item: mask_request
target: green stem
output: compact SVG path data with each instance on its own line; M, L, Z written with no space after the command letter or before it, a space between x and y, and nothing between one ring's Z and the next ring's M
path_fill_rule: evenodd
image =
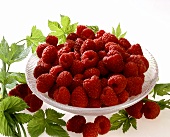
M19 41L14 44L17 44L21 42L26 40L27 39L23 39Z
M6 88L4 82L1 84L1 88L2 98L4 98L8 96ZM2 63L2 70L4 73L4 78L6 78L6 64L3 60Z
M23 132L24 136L24 137L28 137L27 136L24 126L23 128L23 124L19 123Z

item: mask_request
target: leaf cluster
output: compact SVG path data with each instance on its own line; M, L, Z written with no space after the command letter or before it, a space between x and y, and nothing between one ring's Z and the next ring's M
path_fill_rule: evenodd
M123 38L124 38L127 32L122 33L122 30L120 26L120 22L116 28L112 27L112 34L114 34L118 39Z

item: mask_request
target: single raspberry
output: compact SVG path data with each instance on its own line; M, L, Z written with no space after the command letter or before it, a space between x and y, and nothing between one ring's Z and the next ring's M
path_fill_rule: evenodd
M42 74L50 72L49 71L49 69L43 66L39 65L37 65L34 69L33 74L35 78L37 78Z
M82 133L83 132L83 128L86 123L86 120L84 116L80 115L75 115L69 119L66 124L66 127L68 131L71 131L77 133Z
M113 106L118 104L118 99L115 92L114 91L111 87L108 86L104 88L100 97L100 99L103 105L106 106Z
M48 91L48 96L52 99L54 99L54 96L53 95L55 91L59 88L57 84L55 83Z
M73 91L71 95L71 105L77 107L86 108L88 104L88 98L84 89L82 86L77 86L79 87L76 87Z
M118 46L117 43L113 42L107 42L105 45L105 51L108 52L109 52L110 49L111 51L110 47L115 45ZM119 45L119 47L120 47L120 46ZM118 49L118 48L117 47L117 49Z
M156 102L148 101L144 104L143 109L143 110L145 118L150 119L155 119L157 116L158 118L158 116L160 113L160 107Z
M94 121L94 122L98 127L98 133L101 135L108 133L110 131L111 125L110 121L106 116L100 115L101 116L97 116Z
M120 38L119 41L120 46L124 48L126 50L130 48L131 46L130 42L125 38Z
M79 52L75 51L74 52L74 59L77 60L81 60L81 56Z
M48 64L52 64L54 61L55 63L55 61L57 58L57 49L53 46L49 45L51 46L47 46L43 51L42 56L43 63L44 62Z
M58 55L59 58L63 53L67 53L71 52L71 49L68 47L64 47L66 46L62 47L60 50L59 49L57 53Z
M75 52L76 50L79 54L80 50L80 49L84 41L80 38L77 38L75 42L74 49Z
M101 103L100 99L97 99L89 98L88 105L87 107L90 108L100 108L102 104Z
M102 37L105 32L104 30L98 30L96 33L96 38Z
M143 55L143 52L140 45L138 44L136 44L132 46L127 50L127 54L128 53L132 55Z
M39 44L36 49L36 53L39 58L43 57L42 56L42 53L44 49L48 46L50 45L46 43L42 43L44 44Z
M105 48L105 44L102 39L101 37L99 38L97 38L92 41L94 41L96 46L95 49L97 51L104 50Z
M84 75L85 80L86 78L90 78L95 75L99 77L100 77L100 73L99 69L98 69L94 67L95 68L90 68L85 70L83 75Z
M147 57L141 56L140 58L144 63L146 67L146 70L148 70L149 66L149 61L145 58Z
M90 28L86 28L82 30L84 31L81 32L81 37L83 40L90 39L94 39L95 38L95 34Z
M18 91L20 96L18 97L21 97L23 100L27 95L32 94L32 92L26 83L22 83L22 84L15 85L17 86L15 87L17 91Z
M51 64L46 64L48 63L43 62L42 58L40 58L37 63L37 66L39 66L39 65L44 67L46 69L50 70L52 66Z
M73 76L77 74L82 74L84 72L85 68L83 63L79 60L74 60L70 69L70 71Z
M65 69L66 69L70 68L73 62L73 56L71 54L67 53L63 53L59 58L59 64Z
M100 61L101 60L107 55L107 54L105 50L102 50L97 53Z
M55 90L53 96L55 101L63 104L69 104L70 102L70 95L71 97L69 90L65 87L60 87L59 89Z
M101 78L100 81L101 81L101 85L102 89L108 86L108 79L106 78Z
M101 84L99 78L100 77L98 77L94 75L95 76L93 76L90 78L84 80L83 82L83 86L88 96L94 99L99 98L101 94L102 88L101 89Z
M53 75L55 79L58 75L58 74L64 70L62 66L61 65L58 65L54 66L50 69L49 74Z
M96 46L94 41L91 39L86 39L83 43L80 49L80 53L82 54L86 51L91 50L95 51Z
M36 79L36 84L37 90L43 93L47 92L52 86L54 84L55 80L53 76L50 74L46 73L41 75Z
M86 27L87 29L87 26L83 25L78 25L76 30L76 34L80 37L82 32Z
M49 45L57 46L58 42L58 38L56 36L48 35L46 38L46 43L51 44Z
M143 103L144 102L140 101L139 102L125 109L128 114L133 117L137 119L140 119L142 117L143 113L142 109L143 107Z
M95 123L89 122L85 124L83 130L83 137L97 137L98 135L98 127Z
M75 33L71 33L67 35L69 36L66 37L67 41L69 39L75 41L78 37L79 36Z
M43 101L37 97L37 96L33 94L30 94L24 98L25 103L26 102L29 107L29 108L26 109L31 112L35 112L39 110L42 106L43 105Z
M103 61L104 60L102 60L98 62L97 68L99 69L101 76L106 76L109 72L109 71L106 67Z
M127 77L127 82L126 89L129 94L130 98L132 96L135 96L141 93L142 91L143 79L140 77L129 77L128 79Z
M69 39L67 40L66 41L64 44L65 47L68 47L72 50L70 51L74 51L75 41Z
M64 44L60 44L56 46L56 49L59 50L64 47Z
M131 77L138 76L138 67L136 63L129 61L131 62L127 62L124 67L123 72L124 76L127 77Z
M89 51L85 51L81 57L81 62L84 64L85 68L89 68L94 67L96 66L99 60L98 57L97 53L92 50L87 50Z
M118 40L116 36L110 33L104 33L102 37L102 39L105 43L112 42L118 43Z
M121 93L117 94L118 100L119 100L119 104L123 103L127 101L129 97L129 93L125 90L124 89Z
M12 89L8 92L9 97L10 96L14 96L21 97L21 95L20 94L16 88L16 87Z
M67 87L71 85L73 80L71 73L68 71L61 71L63 72L59 73L58 78L57 76L56 82L58 86L63 86Z

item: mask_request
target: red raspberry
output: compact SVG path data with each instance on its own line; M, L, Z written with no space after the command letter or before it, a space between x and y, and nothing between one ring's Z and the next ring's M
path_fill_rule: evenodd
M99 51L98 54L99 60L101 60L108 54L103 50Z
M86 28L88 27L83 25L82 25L78 25L77 28L76 33L80 38L82 31Z
M71 65L70 71L73 76L77 74L82 74L83 73L85 68L83 63L79 60L74 60L72 66Z
M149 67L149 63L147 59L143 56L140 57L140 58L144 63L146 67L146 69L147 71Z
M68 131L71 131L77 133L82 133L83 132L83 128L86 123L86 120L84 116L79 115L75 115L69 119L66 124L66 127Z
M67 41L69 39L75 41L78 37L79 36L75 33L71 33L67 35L69 36L66 37Z
M64 47L66 46L62 47L59 51L58 49L58 57L60 57L63 53L67 53L71 52L71 49L68 47Z
M102 37L102 39L105 43L112 42L118 43L118 40L116 36L110 33L104 33Z
M108 79L106 78L102 78L100 79L101 83L102 89L108 86Z
M95 68L88 68L90 69L86 69L84 73L85 74L83 74L85 79L88 78L90 78L95 75L99 77L100 76L100 72L99 69Z
M111 51L110 46L114 46L114 45L118 46L116 43L112 42L107 42L105 45L105 51L108 52L109 52L110 49ZM120 46L119 45L119 47L120 47Z
M75 51L74 52L74 59L79 60L81 60L81 56L79 52Z
M132 55L143 55L143 53L140 45L138 44L136 44L132 46L127 50L127 54L128 53Z
M143 109L143 110L145 118L150 119L155 119L157 116L158 118L158 116L160 113L160 106L155 102L148 101L144 104Z
M104 30L100 30L96 32L96 38L102 37L105 32Z
M33 74L35 78L37 78L42 74L50 72L49 71L49 69L44 67L45 66L37 65L34 69Z
M104 50L105 48L105 44L102 39L101 37L93 40L94 41L96 46L95 49L97 51Z
M100 99L96 99L90 98L89 97L88 108L100 108L102 104L101 103Z
M42 57L43 62L47 63L48 64L52 64L54 61L55 63L55 61L57 58L57 49L53 46L48 46L43 50Z
M20 93L15 89L17 88L14 88L10 90L8 94L10 96L15 96L20 97Z
M19 93L19 98L20 96L23 100L27 95L32 94L32 92L26 83L24 84L25 83L16 85L15 89L16 87L16 89Z
M76 50L79 54L80 50L80 49L84 41L80 38L77 38L75 42L74 49L75 52Z
M100 97L101 93L102 90L101 85L99 78L100 77L98 77L94 75L95 76L93 76L90 78L84 80L83 82L83 86L86 91L87 95L92 98L95 99Z
M123 103L127 101L129 97L129 93L125 90L124 90L119 94L117 94L118 100L119 100L119 104Z
M64 47L64 44L61 44L57 45L56 49L59 50Z
M140 119L142 117L143 113L142 109L143 105L143 103L144 102L140 101L139 102L125 109L128 114L133 117L137 119Z
M98 116L97 116L94 121L95 125L96 123L98 127L98 133L101 135L108 133L110 131L111 125L110 120L106 117L102 115Z
M38 65L42 66L46 69L50 70L52 66L51 64L46 64L48 63L43 62L42 58L40 58L37 63L37 67Z
M67 87L71 85L73 80L71 73L68 71L61 71L63 72L59 73L58 78L57 76L56 82L58 86L63 86Z
M47 92L52 86L54 84L55 80L53 76L50 74L46 73L41 75L36 79L36 84L37 90L43 93Z
M132 96L135 96L141 93L142 91L142 89L143 81L141 77L129 77L128 79L127 77L127 82L126 89L129 94L130 98Z
M113 106L118 104L118 99L115 92L114 91L111 87L108 86L104 88L100 97L102 103L106 106Z
M97 53L92 50L87 50L89 51L85 51L81 57L81 60L85 67L85 68L89 68L94 67L96 66L99 60L98 57Z
M120 38L119 41L120 46L121 46L126 50L131 47L131 45L129 41L125 38Z
M55 83L48 91L48 96L53 99L54 99L54 96L53 95L56 89L57 90L59 88L57 84Z
M59 64L65 69L66 69L70 68L73 62L73 56L71 54L67 53L63 53L59 58Z
M89 122L85 124L83 130L83 137L97 137L98 135L98 127L95 123Z
M94 41L92 39L88 39L84 41L80 49L80 53L82 54L86 51L91 50L95 51L96 46Z
M29 107L29 108L26 109L31 112L35 112L39 110L42 106L43 105L43 101L37 97L37 96L33 94L29 94L29 95L25 97L24 101L26 102Z
M70 95L71 97L69 90L65 87L60 87L59 89L55 90L53 96L55 101L63 104L69 104L70 102Z
M58 65L54 66L50 69L49 74L53 75L55 79L58 75L58 74L64 70L62 66L61 65Z
M36 49L36 53L39 58L43 57L42 56L42 53L44 49L48 46L50 45L46 43L42 43L44 44L39 44Z
M79 87L76 87L73 91L71 95L71 105L77 107L86 108L88 104L88 98L84 89L82 86L77 86Z
M75 41L69 39L67 40L66 41L64 44L65 47L69 47L71 50L72 52L75 45Z
M58 38L56 36L48 35L46 38L46 43L51 44L49 45L57 46L58 42Z
M81 32L81 37L83 40L90 39L94 39L95 38L95 34L90 28L86 28L82 30L84 31Z
M138 67L136 63L129 61L131 62L127 62L124 67L123 73L125 77L131 77L138 76Z
M109 72L104 63L102 59L101 61L98 62L97 68L99 69L100 73L102 76L106 76Z

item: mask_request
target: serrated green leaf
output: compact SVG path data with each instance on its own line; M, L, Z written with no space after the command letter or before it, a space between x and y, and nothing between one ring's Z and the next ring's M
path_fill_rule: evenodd
M129 119L127 119L123 124L123 129L122 127L123 133L124 133L128 131L131 126Z
M47 118L52 118L50 117L58 118L62 118L65 114L60 113L54 110L55 109L48 108L47 110L46 108L46 112L45 110Z
M75 32L75 31L77 27L78 23L73 23L75 24L72 24L68 26L67 27L65 31L66 35L67 34L74 32Z
M9 46L7 42L3 36L3 39L1 40L0 47L0 59L6 63L8 62L8 56L9 50Z
M60 24L57 22L48 20L48 27L49 27L51 31L56 31L57 28L61 28Z
M89 27L95 34L99 29L99 27L95 25L96 26L88 26L87 24L88 29Z
M13 79L19 82L20 83L27 83L26 80L25 73L15 72L9 72L7 76L7 79ZM11 82L7 82L8 84Z
M157 100L158 105L159 105L161 110L164 110L166 108L170 109L170 99L168 100L162 99L158 101Z
M113 123L117 121L121 121L119 120L124 121L128 118L123 115L121 115L117 113L115 114L113 114L110 118L110 122Z
M121 31L120 23L119 23L116 29L116 35L115 33L116 37L119 37L122 32Z
M124 33L119 36L119 38L124 38L127 32Z
M111 130L116 130L120 128L122 126L123 122L121 121L117 121L115 122L112 124L111 125L110 131Z
M66 27L70 25L70 18L69 17L64 15L60 15L61 19L61 26L62 24L63 28L68 28Z
M114 28L113 26L112 28L112 34L114 34L115 36L116 32Z
M65 43L66 39L66 37L67 36L63 35L59 37L59 44L61 44Z
M32 119L32 115L24 113L15 113L14 115L18 122L23 124L27 123Z
M124 110L120 110L119 113L120 114L125 116L128 117L128 113L123 109Z
M137 129L137 122L135 118L130 118L129 121L130 119L130 123L134 129Z
M158 95L161 96L168 95L170 91L170 83L165 83L167 84L156 84L154 88L154 92Z

